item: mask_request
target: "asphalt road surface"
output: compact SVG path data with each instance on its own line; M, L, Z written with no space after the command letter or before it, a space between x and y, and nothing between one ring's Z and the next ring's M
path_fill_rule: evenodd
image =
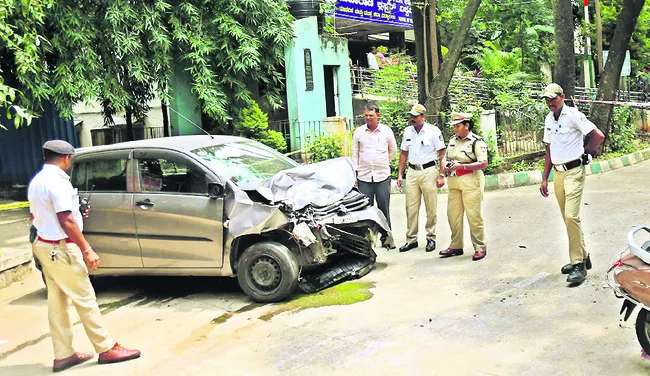
M64 372L68 375L362 375L648 375L650 361L642 360L633 325L636 314L626 323L618 314L621 302L603 284L603 277L613 256L626 247L626 230L637 224L650 224L650 160L626 168L588 177L581 214L588 248L595 264L582 286L569 288L559 268L568 261L567 238L554 197L542 198L536 186L532 186L486 193L484 202L488 255L483 261L471 262L471 244L466 230L465 256L439 260L436 252L424 253L424 231L420 235L420 247L407 253L378 249L378 267L358 282L373 283L371 299L348 305L319 307L270 315L289 306L282 304L253 305L239 289L235 280L211 278L100 278L97 294L110 332L123 346L141 349L143 358L121 364L99 365L92 361ZM47 320L46 294L39 275L34 274L24 281L0 290L0 375L50 375L53 355ZM391 210L396 242L402 245L405 231L404 195L393 195ZM438 250L448 247L450 233L446 219L446 194L439 195L438 222ZM93 351L79 323L75 325L76 351ZM19 227L12 239L22 237Z

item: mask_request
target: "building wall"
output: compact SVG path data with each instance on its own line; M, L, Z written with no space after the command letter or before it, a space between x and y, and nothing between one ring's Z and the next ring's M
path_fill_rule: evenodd
M79 103L74 106L74 112L75 124L79 124L75 128L79 136L80 146L85 147L93 146L91 136L91 129L104 128L104 119L102 113L101 105L97 102L93 101L88 103ZM161 103L159 99L155 98L148 103L151 109L147 114L144 120L145 127L163 127L163 116L161 108ZM115 123L119 126L125 126L124 113L114 116Z
M353 118L351 78L348 60L347 39L319 35L316 17L309 17L294 21L293 28L295 36L293 42L285 51L286 84L288 115L292 126L291 149L295 150L305 143L305 138L314 132L322 133L322 128L314 129L312 124L320 124L327 116L324 65L337 66L338 106L339 117ZM307 90L305 55L305 49L310 49L313 84L313 90Z

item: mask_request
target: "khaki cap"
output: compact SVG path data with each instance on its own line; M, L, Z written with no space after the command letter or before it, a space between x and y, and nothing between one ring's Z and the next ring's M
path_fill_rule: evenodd
M473 113L467 113L453 112L455 113L451 113L451 119L452 117L451 125L453 125L467 121L471 121L473 117Z
M65 141L61 140L52 140L46 142L43 146L43 150L48 150L61 155L73 155L75 152L75 148L69 143Z
M552 83L547 86L541 96L543 98L547 98L551 99L563 94L564 94L562 87L558 84L554 83Z
M423 105L419 104L414 104L409 112L410 115L414 116L418 116L426 113L426 109Z

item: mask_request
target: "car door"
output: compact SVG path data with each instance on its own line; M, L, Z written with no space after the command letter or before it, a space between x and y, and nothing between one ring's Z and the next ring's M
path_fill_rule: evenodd
M135 150L139 191L134 194L134 213L144 268L202 268L221 267L223 260L223 198L210 198L208 194L208 184L216 178L212 173L187 155L173 150Z
M90 216L84 220L84 235L101 259L101 268L142 268L141 250L136 234L135 220L133 214L133 181L130 177L134 176L131 154L131 150L117 150L83 155L74 160L71 180L74 187L78 189L80 198L89 199L91 207Z

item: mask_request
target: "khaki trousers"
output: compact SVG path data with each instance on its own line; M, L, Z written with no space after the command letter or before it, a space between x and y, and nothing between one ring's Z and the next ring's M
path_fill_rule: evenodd
M581 226L581 221L579 217L581 200L583 192L586 173L585 167L581 166L567 171L555 171L554 184L555 195L557 199L564 222L568 233L570 262L572 264L583 262L587 256L583 232Z
M71 322L68 310L70 301L75 307L88 337L98 354L110 350L115 343L106 329L97 303L95 293L88 277L88 271L80 249L73 243L50 244L36 240L32 247L35 256L41 264L45 276L48 289L48 316L54 350L55 359L62 359L72 355L75 351L72 346L73 335ZM53 262L50 253L54 248L57 253L55 258Z
M436 240L437 202L437 192L436 181L439 171L436 167L430 167L423 170L416 170L409 168L407 171L405 192L406 196L407 230L406 239L407 243L414 243L417 241L419 211L423 195L426 211L426 217L427 219L425 227L427 233L426 238L430 240Z
M484 176L483 171L479 170L472 173L461 176L453 176L448 178L448 207L447 212L448 220L452 234L451 239L450 248L459 249L463 249L464 229L463 218L463 214L466 214L470 229L471 235L471 240L475 251L487 251L484 232L484 222L482 216L482 203L484 187Z

